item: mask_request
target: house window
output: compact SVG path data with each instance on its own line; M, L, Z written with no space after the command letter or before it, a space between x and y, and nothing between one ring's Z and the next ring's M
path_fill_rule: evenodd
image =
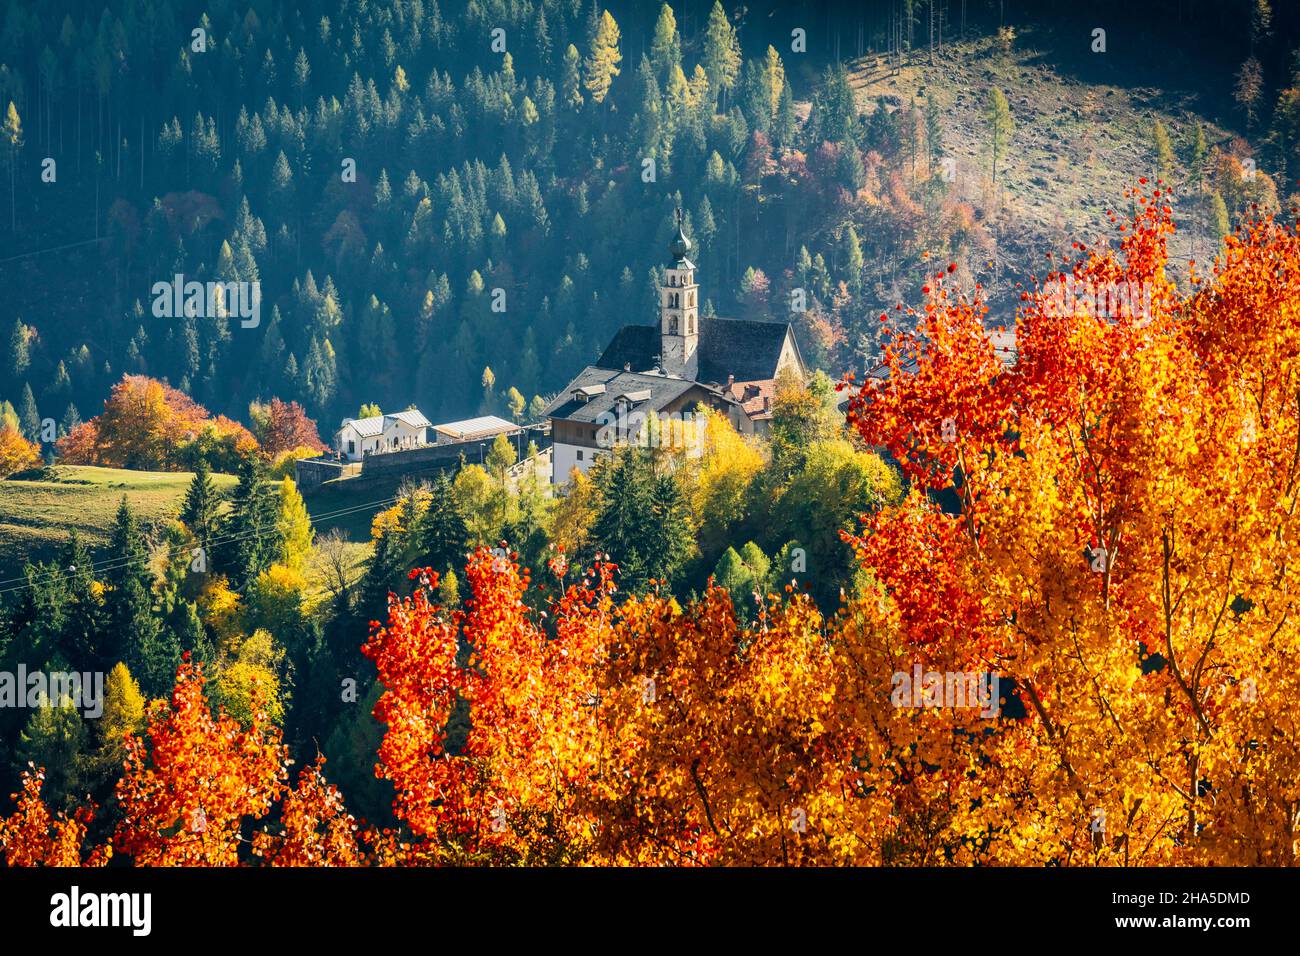
M583 451L580 449L576 451L576 460L581 461L583 460Z
M348 454L351 455L355 454L355 441L349 440L347 444L348 448Z

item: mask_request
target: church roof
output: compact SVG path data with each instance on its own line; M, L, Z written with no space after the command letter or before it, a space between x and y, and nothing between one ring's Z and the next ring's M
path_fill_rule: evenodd
M724 383L733 375L738 380L751 381L774 378L789 328L787 323L752 320L714 318L700 320L700 336L698 381Z
M625 325L618 332L595 364L601 368L620 370L629 364L633 372L644 372L655 367L660 350L660 338L658 326L650 325Z
M741 382L773 379L789 327L787 323L757 320L706 317L700 319L699 360L697 380L703 383L725 384L730 375ZM595 365L600 368L621 369L629 365L632 371L645 371L655 368L661 347L659 327L650 325L628 325L620 329Z

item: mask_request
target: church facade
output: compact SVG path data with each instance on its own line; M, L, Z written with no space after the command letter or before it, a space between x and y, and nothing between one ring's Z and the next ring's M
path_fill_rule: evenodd
M725 413L741 433L765 433L770 422L775 380L786 371L806 379L807 370L790 323L700 316L696 265L688 258L692 244L684 234L680 209L677 231L669 247L669 259L660 293L659 325L627 325L620 329L595 364L586 368L546 408L553 440L552 481L562 485L575 467L585 473L601 454L627 438L627 421L688 412L701 403ZM612 419L625 423L611 428Z

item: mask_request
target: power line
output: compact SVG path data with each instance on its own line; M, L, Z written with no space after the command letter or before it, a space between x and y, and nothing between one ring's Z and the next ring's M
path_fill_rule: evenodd
M14 585L9 587L0 587L0 595L29 588L64 574L72 575L78 571L65 568L56 568L28 578L24 576L0 581L0 585ZM313 526L320 522L373 508L395 503L399 500L399 495L348 507L314 516L309 515L309 521ZM108 558L91 564L90 571L97 575L153 559L153 554L138 558ZM254 531L236 535L227 535L205 540L197 545L205 551L214 546L233 543L257 537L267 537L272 532L260 532ZM167 556L167 560L171 560L177 552L173 550ZM180 550L189 549L187 545Z
M0 264L49 253L57 252L92 244L95 244L106 241L107 237L102 238L86 240L21 254L4 259L0 259Z

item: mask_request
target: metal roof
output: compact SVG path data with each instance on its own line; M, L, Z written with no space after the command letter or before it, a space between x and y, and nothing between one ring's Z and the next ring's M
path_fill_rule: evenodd
M425 416L417 409L408 409L403 411L387 414L383 416L386 419L395 419L416 428L431 427L431 424Z
M415 428L431 427L429 421L418 409L408 409L403 411L358 419L345 419L340 427L339 432L350 426L362 438L376 437L381 435L388 420L396 420Z
M381 415L358 419L345 420L338 431L350 427L354 429L359 436L363 438L379 436L382 432L385 415Z
M430 426L438 433L454 439L465 440L516 430L519 426L497 416L488 415L465 420Z

